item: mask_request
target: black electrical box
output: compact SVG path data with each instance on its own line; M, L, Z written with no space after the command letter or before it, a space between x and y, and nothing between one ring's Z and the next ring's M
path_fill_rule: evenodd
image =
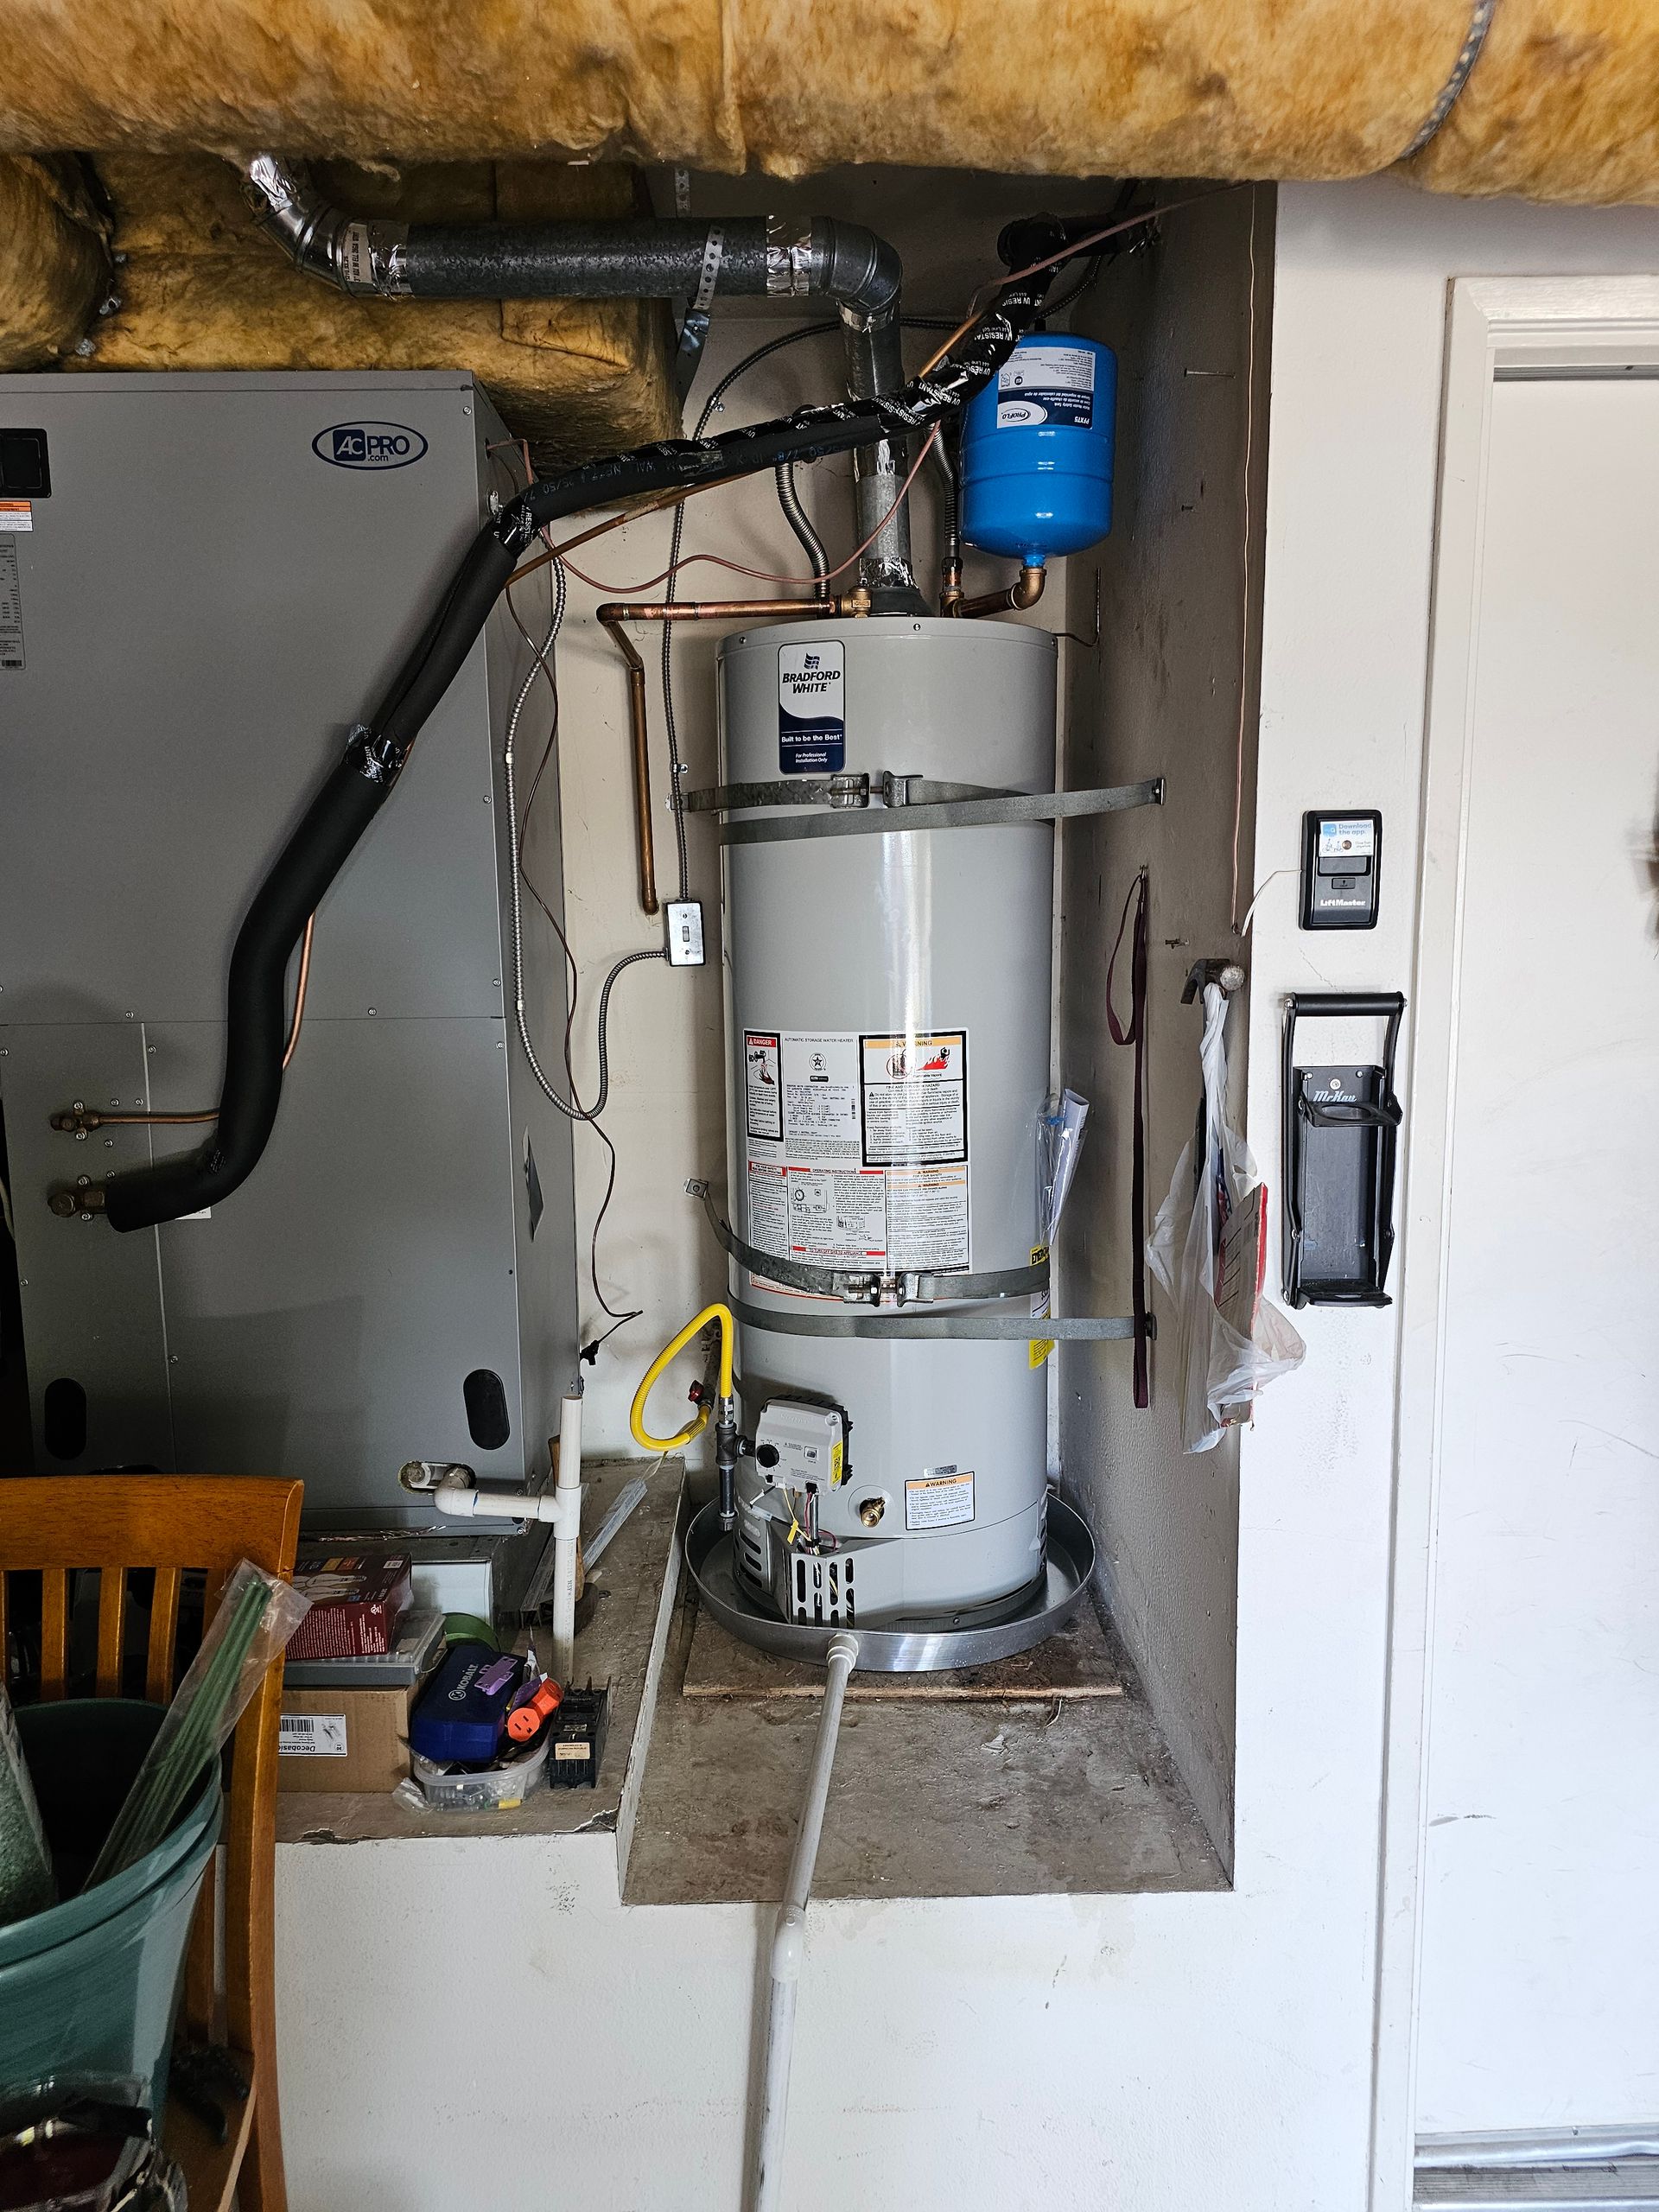
M47 435L43 429L0 427L0 499L43 499L50 496L51 487Z
M1363 810L1315 810L1305 812L1302 849L1300 926L1305 930L1368 930L1376 925L1382 818L1379 811Z
M562 1702L548 1721L549 1745L544 1781L550 1788L596 1788L607 1721L608 1692L606 1688L594 1689L591 1681L584 1689L567 1689Z

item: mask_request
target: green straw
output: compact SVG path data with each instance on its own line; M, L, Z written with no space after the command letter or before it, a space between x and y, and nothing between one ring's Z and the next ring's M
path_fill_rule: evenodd
M169 1831L199 1775L215 1753L240 1707L237 1700L243 1669L272 1596L271 1585L256 1577L236 1595L213 1652L196 1684L183 1684L147 1754L86 1882L88 1889L120 1873L161 1843Z

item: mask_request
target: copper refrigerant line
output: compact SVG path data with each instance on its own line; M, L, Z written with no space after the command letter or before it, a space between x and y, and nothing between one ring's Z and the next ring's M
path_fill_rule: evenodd
M101 1112L78 1103L70 1109L50 1116L50 1127L60 1132L83 1135L105 1126L200 1124L217 1120L217 1109L185 1112ZM281 1067L285 1071L293 1058L300 1036L308 983L315 920L315 912L308 919L302 937L294 1007Z

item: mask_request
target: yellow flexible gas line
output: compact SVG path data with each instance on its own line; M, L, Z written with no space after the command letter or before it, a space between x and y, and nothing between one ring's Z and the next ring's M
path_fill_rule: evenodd
M681 1449L699 1434L709 1421L710 1409L706 1403L700 1407L695 1421L671 1439L657 1438L644 1427L644 1414L648 1395L662 1373L685 1344L711 1321L718 1321L721 1332L719 1395L730 1400L734 1392L734 1319L728 1306L715 1301L698 1313L659 1353L645 1375L634 1395L630 1410L630 1428L634 1440L646 1450L665 1452Z

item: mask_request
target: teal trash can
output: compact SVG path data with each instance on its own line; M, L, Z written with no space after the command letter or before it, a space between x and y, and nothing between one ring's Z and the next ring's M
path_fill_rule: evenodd
M62 1903L0 1929L0 2107L15 2112L48 2082L142 2105L158 2118L164 2103L172 2031L195 1902L220 1831L223 1802L216 1760L163 1842L119 1875L83 1895L79 1890L160 1724L163 1708L135 1700L95 1699L19 1707L15 1716L53 1854Z

